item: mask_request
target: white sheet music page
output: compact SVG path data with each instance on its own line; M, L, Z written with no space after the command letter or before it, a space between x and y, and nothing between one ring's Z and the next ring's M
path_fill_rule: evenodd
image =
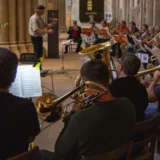
M73 40L74 39L70 39L66 40L62 40L61 45L69 45Z
M42 94L41 83L40 74L40 70L36 70L36 68L31 65L21 65L23 66L18 66L18 70L20 77L20 83L19 83L20 85L18 89L20 88L21 90L22 95L16 95L18 96L26 98L30 97L34 97L41 96ZM10 92L13 93L15 96L15 92ZM14 84L13 82L13 87L15 87ZM16 84L16 81L15 82Z
M9 90L9 92L16 96L23 97L22 94L21 83L20 70L18 66L17 71L17 72L15 80L12 84Z

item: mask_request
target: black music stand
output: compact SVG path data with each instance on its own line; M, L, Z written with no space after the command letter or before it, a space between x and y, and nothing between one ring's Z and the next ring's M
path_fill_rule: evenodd
M57 74L55 75L59 74L57 75L61 74L65 74L71 78L73 77L67 74L70 72L76 71L80 71L79 70L69 69L65 69L64 64L64 49L63 49L65 46L69 46L73 40L74 39L68 39L70 40L66 40L62 41L61 45L62 45L62 51L61 60L62 68L60 70L56 71L54 71L54 75Z

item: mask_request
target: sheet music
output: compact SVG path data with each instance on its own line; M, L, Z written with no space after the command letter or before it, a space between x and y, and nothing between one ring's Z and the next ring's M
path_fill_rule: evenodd
M142 53L138 53L138 56L141 62L144 63L148 63L149 56L147 55L149 54Z
M41 83L40 74L40 70L36 70L36 68L31 65L21 65L23 66L18 66L17 73L17 75L15 81L12 85L10 89L10 93L11 93L17 96L22 97L26 97L24 98L30 97L34 97L41 96L42 94Z
M69 45L73 40L74 39L70 39L68 40L63 40L61 43L61 45Z
M160 49L158 47L154 46L152 49L150 48L146 45L145 44L145 48L153 54L158 60L160 63Z
M21 84L20 71L21 70L17 69L17 72L15 80L12 84L9 90L9 92L15 95L16 96L23 97L22 94Z

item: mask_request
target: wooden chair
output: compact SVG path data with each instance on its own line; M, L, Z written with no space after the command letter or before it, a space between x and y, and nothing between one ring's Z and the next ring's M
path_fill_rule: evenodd
M154 155L156 142L157 134L157 128L159 117L157 114L156 116L149 120L142 122L137 123L136 126L135 130L135 134L140 133L144 134L144 139L140 141L136 142L133 143L132 148L133 152L135 150L141 149L143 150L139 153L135 155L132 155L131 160L154 160Z
M27 152L25 152L19 155L12 157L6 160L40 160L39 153L39 147L37 146L36 145L33 149Z
M82 155L81 160L118 160L122 158L122 159L129 160L131 152L132 145L132 141L128 143L127 143L116 149L106 153L92 156L83 156Z

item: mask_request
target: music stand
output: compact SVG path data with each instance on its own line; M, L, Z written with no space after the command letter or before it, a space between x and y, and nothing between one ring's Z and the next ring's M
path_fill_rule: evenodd
M62 51L61 60L62 68L60 70L56 71L54 71L54 75L57 74L65 74L71 78L73 77L71 76L69 76L68 73L69 72L75 71L72 69L65 69L64 64L64 49L63 49L65 46L69 46L73 40L74 39L68 39L70 40L66 40L62 41L61 45L62 45ZM79 70L74 70L77 71Z

